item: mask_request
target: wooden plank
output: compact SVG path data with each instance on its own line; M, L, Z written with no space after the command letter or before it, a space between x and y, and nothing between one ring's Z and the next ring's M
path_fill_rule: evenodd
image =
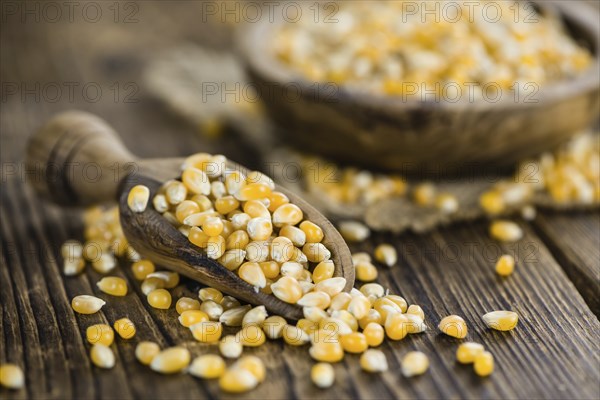
M595 315L600 317L600 292L599 288L600 282L600 214L596 212L587 212L567 214L553 213L540 213L533 224L538 235L544 239L545 243L564 269L567 275L577 288Z

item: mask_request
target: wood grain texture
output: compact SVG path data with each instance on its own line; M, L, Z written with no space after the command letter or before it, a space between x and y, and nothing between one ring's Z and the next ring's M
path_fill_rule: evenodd
M600 216L596 213L577 213L568 215L556 213L546 213L539 216L534 223L537 232L543 239L555 258L561 263L568 276L580 292L587 303L596 316L600 316L600 226Z
M3 167L0 188L1 251L0 256L0 362L11 361L25 368L27 385L23 391L0 390L0 398L70 399L109 398L241 398L221 394L215 382L203 382L187 375L161 376L134 361L133 352L137 340L154 340L162 346L183 344L195 355L216 351L215 347L194 342L188 330L177 324L175 310L160 311L149 307L126 263L114 273L126 277L131 292L123 299L112 298L99 314L88 316L74 315L69 304L71 297L85 293L109 299L94 286L100 276L89 267L81 277L67 278L60 274L59 246L66 238L81 238L82 230L79 210L59 209L39 201L25 183L34 177L19 174L27 137L55 112L76 107L91 111L111 121L118 132L124 133L123 142L143 157L183 156L196 151L220 152L253 168L262 167L253 148L245 147L230 133L217 142L200 137L195 128L178 120L140 90L135 103L116 101L108 88L114 83L138 82L145 60L155 51L183 38L217 47L227 43L227 32L218 33L222 25L197 24L202 5L195 2L140 2L139 23L126 25L112 21L112 16L97 23L74 22L22 24L18 17L0 25L2 52L0 67L2 82L29 83L98 82L107 94L96 103L64 96L57 103L18 94L8 96L0 109L0 155ZM516 274L507 280L498 280L493 272L493 258L499 253L498 246L487 239L485 223L476 223L443 230L424 236L376 236L352 250L369 250L382 241L392 242L401 252L398 266L390 270L382 269L381 281L426 310L429 332L383 346L392 369L383 375L361 373L354 355L335 366L338 385L324 391L315 388L308 379L311 364L306 348L292 348L276 341L245 353L259 355L267 364L268 380L245 397L260 399L299 398L524 398L599 398L597 333L600 325L558 263L580 267L581 259L571 257L566 264L556 253L554 244L560 241L565 257L592 252L582 240L579 246L564 239L572 229L582 229L578 218L570 225L562 225L566 233L552 241L538 235L545 226L526 227L527 237L517 246L501 246L501 251L515 252L518 262ZM470 327L469 338L483 342L496 357L497 370L489 379L477 379L469 368L453 362L457 341L439 335L434 328L442 315L458 313L465 317ZM85 327L101 321L111 322L125 315L138 325L138 336L130 341L117 339L113 347L119 361L112 371L101 371L89 363ZM522 321L512 334L485 330L480 317L484 312L500 307L516 309ZM423 377L407 380L398 373L399 360L407 350L416 348L428 353L433 366ZM185 280L174 292L174 297L197 294L199 284ZM590 222L591 238L597 237L599 228ZM452 257L453 250L464 256Z

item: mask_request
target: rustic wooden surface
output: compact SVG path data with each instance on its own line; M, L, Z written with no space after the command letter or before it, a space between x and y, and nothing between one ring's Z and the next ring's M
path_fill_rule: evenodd
M99 22L89 23L76 14L73 23L64 17L58 22L27 20L23 24L21 16L4 15L0 29L2 98L0 117L2 176L0 202L1 253L0 258L0 362L15 362L25 369L27 384L23 391L0 390L1 398L223 398L215 382L205 382L186 375L159 376L135 361L133 351L138 340L154 340L163 345L184 344L196 355L217 349L194 342L188 330L177 324L175 310L161 311L149 307L125 262L116 273L128 279L131 291L124 299L112 298L99 314L89 316L75 315L69 306L71 297L85 293L105 297L94 285L100 276L89 267L82 276L69 278L61 275L58 248L64 240L83 236L80 211L62 209L38 200L26 182L37 177L20 175L27 136L52 114L70 108L87 109L107 119L122 134L125 144L141 156L181 156L197 150L218 151L244 164L261 167L251 148L238 144L230 134L212 143L198 135L196 129L182 122L145 94L140 76L145 62L156 50L187 40L219 47L229 44L225 23L200 24L201 4L194 2L139 2L135 24L121 22L129 10L122 9L117 23L108 3L97 3L105 13ZM351 250L369 250L382 241L392 242L401 253L397 267L381 270L381 282L426 310L428 332L383 345L391 370L381 375L361 373L356 356L349 356L336 366L337 384L329 390L317 390L308 380L311 361L305 348L292 348L277 341L245 352L261 356L268 366L268 380L245 396L252 398L600 398L598 295L600 219L598 212L569 215L543 212L531 225L521 221L527 236L516 245L499 245L487 238L487 224L482 221L439 230L423 237L410 234L394 237L378 235ZM458 341L438 334L435 328L442 316L452 313L464 316L470 328L468 338L482 343L495 355L497 371L486 380L475 377L471 368L455 364L454 355ZM118 359L116 367L108 372L91 366L84 334L86 326L101 321L111 322L126 315L138 325L138 335L130 341L116 340L114 347ZM104 91L97 103L85 99L77 89L72 100L64 92L56 102L48 95L8 94L7 83L31 89L38 81L40 85L97 82ZM429 354L432 368L425 376L405 380L397 371L402 354L416 348ZM495 309L514 309L522 317L516 330L509 333L490 331L484 325L480 315ZM501 251L516 255L518 266L514 276L501 280L493 273L493 261ZM196 292L198 284L187 281L175 290L175 297ZM139 90L127 103L126 83L136 84ZM122 90L115 98L110 88L116 81Z

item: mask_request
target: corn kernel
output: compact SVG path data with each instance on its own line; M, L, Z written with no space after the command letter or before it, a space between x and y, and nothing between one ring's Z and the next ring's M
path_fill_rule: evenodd
M211 192L211 187L209 178L205 172L197 168L190 167L183 170L181 181L185 186L191 193L204 195L208 196Z
M142 282L141 287L142 292L147 296L149 293L157 289L163 289L165 286L165 281L162 279L155 277L151 278L147 278Z
M367 350L368 344L366 337L363 333L355 332L346 335L340 336L340 343L345 351L351 353L361 353Z
M165 374L173 374L181 371L189 365L191 358L190 352L186 348L180 347L171 347L160 352L153 358L150 364L150 368L155 371Z
M195 226L189 229L188 240L193 244L201 248L205 248L208 246L208 242L210 237L206 234L199 228Z
M358 329L358 322L354 316L346 310L337 310L339 311L335 311L331 312L331 316L332 318L340 320L344 322L350 327L352 331L357 331Z
M303 247L306 242L306 235L304 231L297 227L290 225L285 225L279 230L279 235L288 238L292 242L294 246Z
M276 297L283 301L288 303L295 304L301 298L303 294L302 289L299 284L297 280L291 277L284 276L276 282L271 285L271 289Z
M10 389L20 389L24 387L25 381L24 375L22 370L18 365L7 363L0 365L0 385Z
M363 335L365 336L368 346L372 347L376 347L380 345L383 341L385 337L385 332L383 327L379 324L375 322L369 322L363 330Z
M359 325L361 329L365 329L365 328L369 323L373 322L381 325L381 324L385 323L381 315L378 311L374 309L370 309L365 317L361 318L359 321Z
M391 267L395 265L397 261L397 253L396 249L392 246L388 244L382 244L377 246L374 254L377 261L389 267Z
M171 294L167 290L163 289L156 289L152 291L147 295L147 300L150 305L154 308L161 309L169 309L172 301Z
M116 261L114 255L106 252L101 254L98 258L92 261L92 267L98 272L104 274L109 272L116 267Z
M169 271L158 271L152 273L147 276L147 278L156 278L161 279L164 283L164 288L169 289L175 288L179 283L180 278L178 273Z
M204 379L213 379L220 378L225 373L226 365L222 357L214 354L204 354L194 359L188 369L188 372L193 376Z
M68 258L64 259L63 266L63 272L65 276L74 276L79 274L84 271L85 266L85 262L83 258Z
M252 241L247 245L246 250L246 259L251 262L262 262L267 261L269 254L269 243L266 241Z
M437 195L435 199L435 204L437 209L441 211L444 214L452 214L458 211L459 205L457 198L453 195L448 193L442 193Z
M314 360L322 362L328 362L332 363L341 361L344 357L344 350L341 344L336 340L331 339L325 340L322 338L318 338L320 339L315 340L309 350L309 354ZM315 335L322 335L318 332L315 332Z
M361 319L366 316L369 312L371 308L371 304L368 298L362 296L357 296L353 298L350 302L348 306L347 311L354 316L357 320Z
M393 340L400 340L404 338L408 333L410 321L406 315L399 313L392 313L387 316L385 323L385 331L388 337Z
M360 242L366 240L370 235L370 231L368 227L362 223L355 221L346 221L339 224L339 230L344 239L351 242Z
M126 318L122 318L114 322L114 329L119 335L123 339L130 339L136 335L136 329L134 323L130 319Z
M263 329L267 337L272 340L281 338L283 334L283 328L287 325L287 321L283 317L277 316L271 316L266 319L263 324Z
M204 312L200 310L184 310L178 318L181 325L185 327L190 327L194 324L210 320L208 315Z
M229 369L219 378L219 386L223 391L231 393L242 393L253 389L258 385L258 381L252 373L244 369Z
M221 301L220 300L220 305L222 306L224 311L226 311L240 306L241 305L239 301L233 297L231 296L225 295Z
M383 372L388 370L387 360L384 353L379 350L375 349L369 349L363 353L360 358L360 365L363 370L374 373L377 372Z
M219 341L221 337L222 333L222 326L220 322L208 321L203 321L198 323L191 326L190 327L193 336L197 341L205 343L215 343Z
M329 309L332 310L338 310L347 309L348 306L352 299L352 297L349 293L345 292L341 292L333 296L329 295L332 297L331 303Z
M516 223L509 221L503 220L493 221L490 227L490 233L491 237L499 241L508 243L515 242L519 240L523 237L523 232L521 228Z
M425 318L424 312L422 308L418 305L410 305L406 311L407 314L410 314L418 316L421 320L424 320Z
M289 203L287 203L282 205L273 212L272 218L274 226L278 227L282 227L285 225L295 225L301 222L303 218L303 213L301 209L296 205Z
M514 270L515 264L515 260L513 256L509 255L502 255L498 260L495 267L495 270L498 275L506 277L512 274Z
M475 356L474 363L474 370L477 375L482 377L489 376L493 372L494 368L494 359L491 353L485 351Z
M103 292L110 295L117 296L125 296L127 293L127 285L125 280L119 277L104 277L97 283L97 287Z
M263 288L266 286L266 278L263 272L258 263L254 262L246 262L239 267L238 273L239 277L254 287Z
M490 215L496 215L501 213L505 210L505 206L504 201L502 195L498 191L492 190L482 194L479 199L479 203L486 213Z
M234 359L240 357L243 351L243 346L240 341L238 341L236 337L232 335L229 335L222 338L219 344L219 349L222 355L227 358L232 358Z
M251 305L245 305L243 306L237 306L223 312L219 318L220 322L227 326L241 326L242 324L244 315L251 309Z
M326 309L329 305L331 301L330 297L327 293L320 291L310 292L306 294L301 298L297 302L298 305L305 307L316 307L320 309Z
M220 303L224 297L222 292L217 289L208 287L207 288L203 288L199 290L199 297L203 302L208 301L213 301L217 303Z
M255 356L248 355L241 358L232 365L231 369L240 369L245 370L249 372L256 378L258 382L263 382L266 377L266 369L264 364L261 359Z
M306 237L306 243L319 243L324 239L324 234L321 228L317 225L310 221L307 220L300 223L299 228L305 233Z
M81 314L93 314L99 311L106 303L101 299L93 296L87 295L80 295L73 298L71 303L73 310Z
M214 301L210 300L205 300L201 305L200 310L206 314L210 319L215 321L219 320L224 311L222 306L218 303Z
M212 237L219 236L222 232L224 227L223 222L220 218L212 216L205 219L202 224L202 230L207 236Z
M316 363L311 369L311 379L314 384L318 387L322 389L331 387L334 383L335 379L335 373L333 368L330 364L326 363Z
M90 351L90 358L93 364L100 368L109 369L114 367L115 363L115 356L110 347L104 345L99 343L95 343L92 347Z
M435 186L429 182L425 182L418 185L414 188L413 195L414 200L417 205L422 206L429 206L433 204L436 195L436 191Z
M285 342L290 345L295 346L300 346L305 344L310 341L308 334L301 329L295 326L291 325L287 325L283 328L282 335Z
M135 278L140 281L145 280L147 276L155 271L155 267L153 262L147 259L143 259L133 263L131 267L132 272Z
M226 243L226 247L228 250L233 249L238 249L245 250L250 240L248 235L246 231L242 230L236 230L227 238Z
M315 292L319 291L327 293L331 297L335 296L341 292L344 288L346 284L346 279L342 277L336 277L332 278L326 279L316 284L314 290Z
M457 349L456 358L459 363L466 364L473 363L478 355L484 352L484 346L480 344L472 342L464 342L466 343L461 343Z
M359 262L355 267L356 279L360 281L367 282L371 282L377 279L378 273L377 268L373 264L366 262Z
M262 345L266 340L266 336L263 330L257 325L245 325L241 330L236 333L236 338L243 346L250 347L257 347Z
M163 213L169 210L169 204L165 195L163 194L156 194L153 198L153 205L156 211L160 213Z
M187 297L181 297L176 303L176 310L178 314L182 314L184 311L193 310L200 310L200 303L198 300Z
M109 325L105 324L97 324L89 326L86 330L86 338L89 343L93 344L99 343L109 347L114 341L114 331Z
M465 338L467 335L467 331L468 331L466 323L462 318L456 315L451 315L443 318L440 322L438 326L441 331L446 335L461 339Z
M160 352L160 348L158 344L153 342L147 341L143 341L138 343L135 350L135 354L136 358L141 364L146 365L150 365L152 361Z
M226 247L225 239L221 236L210 236L207 241L206 253L209 258L217 260L224 254Z
M149 199L150 193L148 187L141 185L136 185L130 190L128 195L127 202L128 206L132 212L139 213L144 212L147 206Z
M261 201L257 200L251 200L244 203L243 209L244 213L248 214L252 218L262 218L271 219L271 215L268 209Z
M490 328L501 331L507 331L511 330L515 328L518 322L518 316L515 312L509 311L493 311L486 314L482 317L486 325Z
M268 315L265 306L257 306L248 311L244 316L242 322L242 326L255 325L261 327Z
M191 200L185 200L178 204L175 210L175 215L177 219L180 223L184 223L185 218L186 218L190 215L195 214L200 212L200 208L197 203Z
M410 377L420 375L425 373L429 367L429 360L427 356L423 353L418 351L411 351L406 354L402 359L401 365L401 369L402 375L406 377Z
M173 205L177 205L186 199L188 190L185 185L181 182L177 181L171 181L165 184L165 196L168 202Z
M232 196L223 196L215 201L215 209L221 214L225 215L239 208L239 201Z
M269 186L262 183L250 183L242 186L238 191L234 193L229 192L234 195L235 198L241 201L257 200L259 199L268 198L270 195L272 190Z

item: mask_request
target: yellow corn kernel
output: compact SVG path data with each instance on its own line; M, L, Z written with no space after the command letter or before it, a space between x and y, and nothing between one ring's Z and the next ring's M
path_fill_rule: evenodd
M432 205L435 199L436 193L436 188L432 183L428 182L423 183L418 185L414 188L413 195L414 200L417 205L422 206L428 206Z
M181 297L176 303L176 310L178 314L182 314L184 311L193 310L200 310L200 303L198 300L187 297Z
M299 228L305 233L306 237L306 243L319 243L324 239L324 234L321 228L317 225L310 221L307 220L300 223Z
M493 372L494 368L494 359L492 354L486 351L477 354L474 361L474 370L477 375L482 377L489 376Z
M154 290L159 289L161 289L165 287L165 282L164 280L157 277L149 277L145 279L144 280L141 285L141 289L144 294L147 295Z
M190 327L195 324L206 321L210 320L208 315L204 312L200 310L184 310L178 318L181 325L185 327Z
M263 330L259 326L255 325L245 325L241 330L236 333L236 338L243 346L250 347L257 347L262 345L266 340L266 336Z
M461 343L457 349L456 358L459 363L465 364L474 363L476 356L484 352L484 346L478 343L470 342L464 342L466 343Z
M356 279L360 281L367 282L371 282L377 279L378 273L377 268L373 264L366 262L359 262L355 267Z
M374 309L370 309L365 317L364 317L358 320L360 329L365 329L365 328L369 323L373 322L381 325L382 324L384 323L383 319L381 315L378 311Z
M269 254L269 243L266 241L251 241L246 248L246 259L251 262L262 262L267 261Z
M171 181L165 184L165 196L168 202L173 205L177 205L186 199L188 190L186 186L182 182L176 181Z
M384 298L391 301L397 305L400 309L402 313L406 313L408 305L406 301L403 297L397 295L393 295L387 294Z
M294 262L303 263L303 264L308 262L308 260L307 256L303 253L301 249L295 247L291 250L293 250L293 255L290 260Z
M193 376L204 379L213 379L220 378L225 373L226 367L225 361L219 355L211 354L204 354L194 359L188 369L188 372Z
M74 276L79 274L84 271L85 265L85 260L82 258L68 258L64 259L63 266L63 272L65 276Z
M330 364L321 362L314 365L311 369L311 379L314 384L318 387L322 389L331 387L335 380L335 373L333 368Z
M273 340L281 338L283 334L283 328L287 325L287 321L283 317L277 316L271 316L266 319L263 324L263 329L265 333L268 338Z
M177 346L178 347L172 347L161 351L153 358L150 364L151 369L157 372L165 374L173 374L181 371L189 365L191 358L190 352L185 348Z
M239 305L223 312L219 318L220 322L227 326L241 326L242 324L244 315L251 309L250 305L239 306Z
M92 262L92 267L98 272L103 274L109 272L114 269L116 265L116 261L114 255L111 253L107 253L105 252Z
M426 372L429 367L429 360L427 356L423 353L418 351L411 351L406 354L402 359L401 365L401 369L402 375L406 377L410 377L420 375Z
M244 316L242 320L242 326L255 325L261 327L268 315L265 306L257 306L248 311Z
M339 311L335 311L331 312L331 317L335 319L338 319L343 321L350 327L352 331L357 331L358 329L358 322L354 316L346 310L337 310Z
M318 323L305 318L299 319L295 326L301 329L305 332L310 335L314 331L318 330Z
M190 228L188 236L188 240L193 244L201 248L205 248L208 246L208 242L210 237L206 234L199 228L194 226L195 227Z
M156 278L161 279L164 283L163 287L167 289L171 289L176 287L179 283L180 278L178 273L169 271L159 271L151 273L146 278Z
M114 331L109 325L105 324L97 324L89 326L86 330L86 338L89 343L93 344L99 343L109 347L114 341Z
M269 186L263 183L252 183L243 185L236 193L229 192L235 196L237 200L243 201L256 200L266 198L270 196L272 190Z
M355 265L360 262L372 262L371 256L368 253L364 252L357 252L359 253L355 253L351 254L353 265Z
M218 236L222 233L224 226L223 222L220 218L216 217L208 217L203 221L202 226L202 231L210 237Z
M289 198L284 194L280 192L276 191L274 191L267 197L270 201L268 208L270 212L274 212L276 210L281 206L290 202Z
M191 331L193 336L197 341L205 343L215 343L219 341L221 337L223 328L221 322L207 321L202 321L189 327Z
M523 232L521 228L515 223L510 221L502 220L498 220L493 222L490 226L490 233L491 237L499 241L504 242L510 243L515 242L519 240L523 237Z
M362 295L357 296L352 299L348 305L347 311L358 320L362 319L368 314L371 309L371 304L368 298Z
M497 191L493 190L484 193L480 196L479 201L480 205L487 214L492 215L496 215L501 213L505 210L505 206L504 201L502 195Z
M127 293L127 284L125 280L119 277L104 277L97 283L97 287L103 292L110 295L117 296L125 296Z
M93 314L100 310L102 306L106 304L103 300L94 296L86 295L80 295L73 298L71 304L74 311L81 314Z
M407 314L403 314L408 318L409 322L407 326L407 329L409 334L420 333L424 332L428 329L426 325L420 317L420 316L415 315L406 313Z
M241 369L246 370L252 374L259 382L263 382L266 377L266 369L264 364L261 359L255 356L249 355L241 358L232 365L231 369Z
M446 335L461 339L465 338L467 335L467 331L468 331L466 323L463 318L456 315L451 315L443 318L440 322L438 326L440 330Z
M225 373L219 378L219 387L224 391L230 393L242 393L254 389L259 383L255 376L252 373L245 369L238 368L225 370Z
M482 317L486 325L490 328L501 331L507 331L511 330L515 328L518 322L518 316L515 312L509 311L493 311L488 313L487 313Z
M208 196L211 192L211 187L209 178L204 171L193 167L189 167L184 170L182 174L182 182L190 193L205 195Z
M226 311L240 306L241 305L239 301L233 297L231 296L225 295L219 304L221 305L224 311Z
M240 357L243 351L243 344L235 337L237 336L229 335L221 339L219 346L219 350L222 355L227 358L232 358L234 359Z
M229 270L234 271L238 269L245 260L246 254L246 250L236 249L232 249L224 252L222 256L218 259L219 263Z
M335 266L332 260L327 260L319 263L314 269L312 275L312 279L315 284L320 282L326 279L332 278L335 270Z
M420 318L422 320L426 319L425 318L423 309L418 305L410 305L406 311L407 314L411 314L416 316Z
M282 205L275 210L272 215L273 223L276 227L282 227L285 225L295 225L301 222L303 218L303 213L301 209L297 206L291 203L287 203Z
M273 231L272 221L268 218L257 217L259 218L251 218L247 225L247 232L250 238L254 241L265 241L269 239Z
M160 352L160 348L158 344L153 342L147 341L143 341L138 343L135 350L135 354L136 358L141 364L146 365L150 365L152 361Z
M130 189L128 196L127 201L128 206L132 212L139 213L144 212L147 206L149 200L150 192L147 186L141 185L137 185Z
M244 213L248 214L252 218L262 218L271 219L271 215L268 209L261 201L257 200L251 200L244 203L243 209Z
M284 276L270 286L273 293L276 297L283 301L291 304L295 304L303 295L302 289L297 280L291 277Z
M211 195L214 199L218 199L226 195L227 193L226 188L223 182L219 181L215 181L211 182Z
M368 372L383 372L388 370L387 360L384 353L379 350L375 349L368 349L361 355L360 360L360 365L362 369Z
M392 313L387 316L385 323L385 331L387 336L392 340L400 340L404 338L408 333L410 321L406 315L399 313Z
M309 350L309 354L314 360L322 362L327 362L332 363L341 361L344 357L344 350L342 346L338 341L333 339L325 340L319 337L313 343ZM322 336L322 333L318 332L313 333L316 336Z
M316 284L314 288L315 292L321 291L327 293L331 297L335 296L341 292L344 288L346 284L346 279L342 277L336 277L332 278L326 279Z
M225 215L237 209L240 205L239 201L232 196L224 196L220 198L215 201L215 209L221 214Z
M458 210L459 206L458 200L454 195L447 193L442 193L436 196L435 201L436 208L440 211L445 214L450 214L454 213Z
M280 271L280 264L274 261L263 261L265 262L260 262L259 265L264 274L267 279L274 279L279 275Z
M498 260L495 267L495 270L498 275L506 277L512 274L514 270L515 264L515 260L513 256L509 255L502 255Z
M169 309L172 301L171 294L167 290L160 288L162 289L156 289L147 294L147 299L148 303L154 308L161 309Z
M136 279L141 281L147 278L147 276L155 271L155 266L153 262L147 259L143 259L133 263L131 269L133 274Z
M280 236L272 240L270 247L271 251L271 258L272 260L280 263L284 263L288 261L293 257L294 253L295 246L290 239L284 236Z
M295 346L300 346L305 344L310 341L308 334L301 329L295 326L291 325L287 325L283 328L282 335L285 342L290 345Z
M90 358L93 364L100 368L109 369L115 366L115 356L110 347L104 345L99 343L95 343L92 347L90 351Z
M169 208L169 204L164 194L156 194L153 198L153 204L154 208L157 212L162 213L166 212Z
M192 202L193 201L198 205L199 209L199 213L201 213L208 212L213 210L213 206L212 202L207 196L199 194L197 194L191 197Z
M379 324L375 322L369 322L365 327L362 332L366 339L368 346L372 347L376 347L380 345L383 341L385 337L385 332L383 327Z
M375 259L379 262L389 267L391 267L395 265L397 261L397 252L395 248L391 245L387 244L382 244L377 246L374 253Z
M134 323L130 319L126 318L122 318L114 322L114 329L119 335L123 339L130 339L136 335L136 329Z
M217 236L210 236L207 241L206 249L206 253L209 258L217 260L224 254L226 247L225 239L221 235Z
M331 300L330 296L326 293L321 291L317 291L315 292L310 292L306 294L301 298L297 302L298 305L305 307L316 307L323 310L327 308L330 304Z
M370 235L370 231L368 227L362 223L357 221L346 221L340 223L338 227L341 234L345 240L352 242L360 242L366 240Z
M195 214L200 212L200 208L197 203L191 200L185 200L178 204L175 211L175 215L177 219L180 223L184 223L185 218L190 215Z
M297 227L290 225L285 225L279 230L279 235L288 238L292 242L294 246L302 247L306 242L306 235L304 231Z
M222 306L214 301L211 300L207 300L202 303L200 309L202 311L212 320L219 320L220 316L222 315L224 311Z
M340 336L340 343L345 351L349 353L361 353L367 350L368 346L369 346L366 337L363 333L356 332L352 332L352 333L345 335Z
M250 241L247 232L243 230L237 230L232 232L230 236L226 239L226 248L229 250L234 249L238 249L245 250L247 246Z
M7 363L0 365L0 385L10 389L20 389L24 387L25 381L24 375L22 370L18 365Z
M213 301L217 303L220 303L223 299L223 294L220 290L213 288L207 287L199 290L199 294L198 294L201 301Z
M266 278L259 264L255 262L246 262L239 267L238 272L239 277L254 287L263 288L266 286Z
M319 330L326 330L334 332L339 335L343 335L352 333L353 331L352 329L345 321L338 318L328 317L323 319L319 321Z
M331 303L329 309L334 311L337 310L347 309L348 306L352 299L352 297L349 293L345 292L341 292L331 297L332 298Z
M83 257L83 246L80 241L74 240L66 240L61 246L61 254L64 259L77 259Z

